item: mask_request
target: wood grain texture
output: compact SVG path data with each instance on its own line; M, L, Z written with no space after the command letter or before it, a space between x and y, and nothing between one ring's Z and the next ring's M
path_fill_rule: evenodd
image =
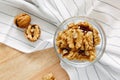
M56 78L56 80L69 80L69 78L67 74L61 67L59 64L59 60L56 56L54 52L54 50L55 49L51 48L44 50L36 52L29 54L25 54L9 47L5 45L1 44L0 45L0 80L42 80L42 76L45 76L43 75L50 73L48 72L52 72Z

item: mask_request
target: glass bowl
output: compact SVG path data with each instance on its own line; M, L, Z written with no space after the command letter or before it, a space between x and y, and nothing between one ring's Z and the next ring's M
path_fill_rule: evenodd
M61 23L55 33L53 42L54 44L54 48L57 55L60 59L61 61L67 64L71 65L75 67L86 67L94 63L99 60L102 56L105 50L106 44L106 37L103 29L100 24L97 23L94 19L83 16L80 16L76 17L72 17L67 19ZM96 46L96 59L95 60L91 62L87 61L72 60L69 60L65 58L61 57L63 56L57 52L56 39L56 38L58 34L58 32L62 31L67 28L67 25L71 23L77 23L82 21L86 21L89 22L92 26L98 30L99 34L101 40L99 45Z

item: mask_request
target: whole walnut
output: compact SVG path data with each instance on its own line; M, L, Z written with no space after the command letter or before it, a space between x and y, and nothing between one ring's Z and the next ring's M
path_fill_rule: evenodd
M22 14L19 14L15 17L14 22L15 23L17 27L22 28L27 28L29 25L31 21L31 18L28 14L24 13L20 13Z

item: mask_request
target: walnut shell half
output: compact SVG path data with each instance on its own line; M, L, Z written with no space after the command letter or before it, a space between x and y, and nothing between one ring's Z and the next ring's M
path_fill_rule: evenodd
M15 17L14 22L17 27L22 28L27 28L29 25L31 21L31 17L27 14L26 13L23 13L19 14Z
M41 31L38 25L34 24L33 25L29 25L28 28L25 29L25 35L28 40L32 42L34 42L38 40L40 36L41 32Z

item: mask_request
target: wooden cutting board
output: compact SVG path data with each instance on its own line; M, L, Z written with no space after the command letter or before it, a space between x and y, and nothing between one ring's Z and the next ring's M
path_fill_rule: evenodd
M42 76L49 73L50 72L52 72L54 75L56 79L57 80L69 80L69 78L67 74L61 67L59 63L59 60L56 56L53 48L51 48L44 50L36 52L29 54L25 54L9 47L5 45L1 44L0 45L0 80L42 80Z

